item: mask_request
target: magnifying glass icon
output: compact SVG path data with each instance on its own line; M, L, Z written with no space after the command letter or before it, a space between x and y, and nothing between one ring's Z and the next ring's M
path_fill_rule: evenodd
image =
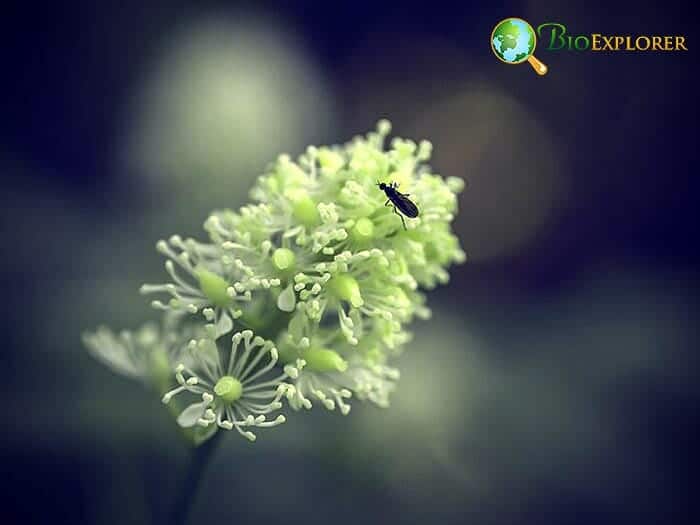
M523 19L511 17L501 21L495 26L491 36L491 47L493 52L499 60L507 64L520 64L526 61L530 64L538 75L545 75L548 70L547 66L534 56L534 52L536 47L536 33L530 24Z

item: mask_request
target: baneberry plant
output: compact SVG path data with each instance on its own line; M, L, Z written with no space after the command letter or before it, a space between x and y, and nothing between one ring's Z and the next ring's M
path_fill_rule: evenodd
M297 410L318 406L347 415L354 399L386 407L400 372L390 363L411 338L406 326L415 318L430 315L421 290L448 281L447 267L466 258L451 228L463 182L460 178L437 176L425 163L431 155L431 144L395 138L387 151L383 145L391 125L380 120L377 130L341 146L310 147L296 161L282 154L258 180L251 192L252 203L237 210L215 210L205 221L206 240L184 239L176 235L156 243L157 250L164 255L168 283L142 285L141 293L157 295L151 305L163 313L160 325L148 324L134 332L115 334L105 327L83 337L90 352L116 371L152 385L174 413L178 423L196 445L204 442L218 432L234 430L252 442L258 429L277 426L285 421L284 406ZM378 188L376 182L395 183L419 206L420 216L406 221L406 231Z

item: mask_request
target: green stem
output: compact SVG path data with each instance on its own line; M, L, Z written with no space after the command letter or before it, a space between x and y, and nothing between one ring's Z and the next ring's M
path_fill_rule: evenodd
M223 434L221 431L217 431L212 437L197 447L193 448L186 476L182 483L177 497L172 507L169 519L167 523L171 525L185 525L198 492L199 486L204 472Z

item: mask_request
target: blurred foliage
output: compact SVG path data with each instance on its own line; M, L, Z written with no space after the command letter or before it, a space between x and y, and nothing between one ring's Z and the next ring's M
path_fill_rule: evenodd
M273 19L240 14L206 17L192 22L170 36L160 55L156 58L135 98L135 111L126 140L122 161L129 172L154 179L161 203L191 218L222 206L235 207L245 201L245 196L255 177L281 152L297 153L308 143L318 142L327 136L334 120L332 100L322 76L293 35Z

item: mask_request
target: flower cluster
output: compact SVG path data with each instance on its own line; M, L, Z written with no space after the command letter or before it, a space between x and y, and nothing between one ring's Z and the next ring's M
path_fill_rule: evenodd
M285 421L285 415L269 416L287 403L292 410L309 409L316 405L348 414L352 399L366 400L384 408L400 374L390 363L410 337L405 327L416 317L426 318L430 314L419 288L431 288L448 280L447 266L466 258L450 226L464 181L435 175L424 162L430 157L431 144L395 138L387 152L384 143L391 126L382 120L375 131L341 146L310 148L295 161L282 154L250 191L254 203L237 210L215 210L203 224L208 240L184 239L176 235L157 243L157 250L165 256L169 283L142 285L142 294L158 294L151 306L164 312L162 329L152 327L116 336L104 328L84 337L88 349L119 372L141 378L154 378L166 404L181 393L195 397L190 405L176 410L179 426L198 428L197 441L201 442L219 429L235 430L254 441L253 428L273 427ZM406 228L377 184L395 182L402 193L409 193L421 212L416 218L406 219Z

